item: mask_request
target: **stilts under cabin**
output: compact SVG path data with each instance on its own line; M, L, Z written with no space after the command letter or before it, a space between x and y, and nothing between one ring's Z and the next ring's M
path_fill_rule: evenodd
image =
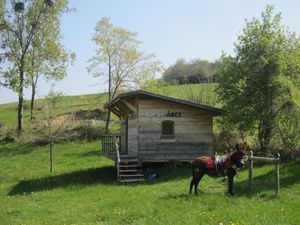
M221 114L221 110L213 107L208 106L157 94L141 90L137 90L119 95L105 106L110 111L120 118L121 125L120 134L107 134L102 137L102 153L107 157L115 161L119 180L125 182L144 180L140 165L144 162L157 162L173 160L179 160L183 161L190 160L198 156L212 154L213 124L213 117Z

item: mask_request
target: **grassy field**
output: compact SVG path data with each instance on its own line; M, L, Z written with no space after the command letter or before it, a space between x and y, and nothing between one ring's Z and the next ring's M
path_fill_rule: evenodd
M251 197L247 193L247 170L245 169L238 174L235 183L236 197L229 197L226 193L226 183L205 176L200 184L200 195L187 194L191 177L191 171L189 165L151 169L147 172L156 171L160 175L156 181L130 185L124 185L117 182L114 163L100 155L100 141L88 142L67 142L54 145L54 174L49 173L49 164L48 147L33 144L23 139L10 143L0 142L0 225L10 225L19 224L34 225L47 224L51 225L92 224L215 224L235 224L300 224L300 216L298 212L300 205L300 161L281 164L281 193L280 198L274 198L274 176L273 165L256 165L254 172L255 191ZM216 85L210 84L179 86L167 86L155 91L162 94L212 105L218 106L213 89ZM75 96L64 97L56 113L58 115L77 112L81 110L92 110L102 108L107 99L107 95L103 94ZM16 128L17 116L17 103L0 105L0 122L9 128ZM25 128L29 129L29 106L27 101L24 112L24 120ZM36 116L42 116L44 100L40 99L37 103Z
M21 145L17 143L1 143L0 152L0 180L0 224L6 225L15 224L69 224L221 224L300 224L300 216L298 210L300 206L300 161L281 164L281 194L279 199L274 197L274 187L273 165L255 166L255 192L251 197L247 195L247 173L246 168L239 173L235 182L236 197L229 197L226 193L226 183L205 176L200 184L201 192L197 195L188 195L188 188L192 170L187 166L182 166L175 169L171 167L156 169L159 175L157 181L130 185L119 184L116 180L116 173L113 167L113 162L101 156L99 148L101 144L97 141L89 143L80 142L55 144L54 165L54 174L49 173L47 146Z

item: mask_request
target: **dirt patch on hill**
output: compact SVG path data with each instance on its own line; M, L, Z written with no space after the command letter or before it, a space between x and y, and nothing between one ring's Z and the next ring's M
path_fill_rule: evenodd
M107 112L103 110L99 109L94 109L96 110L80 110L76 112L75 113L74 115L75 119L82 120L102 120L102 121L106 120L106 118Z

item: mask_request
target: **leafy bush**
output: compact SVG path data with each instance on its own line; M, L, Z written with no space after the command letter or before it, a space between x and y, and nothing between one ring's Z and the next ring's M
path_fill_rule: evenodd
M216 69L217 65L216 62L210 62L206 60L193 60L189 62L188 62L184 59L179 59L176 63L168 67L164 72L162 78L168 83L173 83L174 81L178 83L179 84L204 83L208 83L215 82L216 80Z
M230 150L235 149L235 145L240 142L240 139L238 134L230 131L228 130L223 130L218 134L214 135L213 146L214 153L215 152L230 152Z
M72 136L72 139L76 139L88 141L98 140L104 133L104 127L94 126L82 125L74 128L73 131L76 134Z
M17 138L17 136L15 130L11 129L7 129L5 126L1 126L0 129L0 142L9 143L14 142Z
M76 119L87 120L94 119L105 120L107 115L107 112L99 109L94 109L96 110L80 110L76 112L75 113L74 115Z
M85 141L90 141L99 140L104 133L105 130L104 127L95 126L81 125L75 127L63 130L60 134L60 138L56 139L53 143L58 143L68 141L74 141L78 140ZM41 133L45 132L42 130L37 130L33 132L35 133L39 133L39 135L32 134L31 139L30 137L30 142L41 145L49 144L47 140L43 138L41 138Z
M295 105L291 105L283 110L278 116L277 121L277 125L274 136L272 139L272 147L273 151L280 151L283 158L291 158L293 159L300 155L300 108Z

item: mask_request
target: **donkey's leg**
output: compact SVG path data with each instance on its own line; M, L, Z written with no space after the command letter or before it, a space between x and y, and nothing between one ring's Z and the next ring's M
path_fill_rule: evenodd
M228 176L228 193L233 196L234 195L233 190L233 184L234 176Z
M227 173L228 181L228 193L233 196L234 195L233 188L234 176L236 175L236 171L232 169L230 169L230 171L229 169Z
M194 179L193 177L190 183L190 187L189 192L191 194L193 186L194 186Z
M195 185L194 189L194 193L197 194L198 185L204 175L204 172L199 172L196 176L196 178L194 183Z
M195 172L193 169L193 174L192 179L190 183L190 187L189 192L191 194L194 183Z

